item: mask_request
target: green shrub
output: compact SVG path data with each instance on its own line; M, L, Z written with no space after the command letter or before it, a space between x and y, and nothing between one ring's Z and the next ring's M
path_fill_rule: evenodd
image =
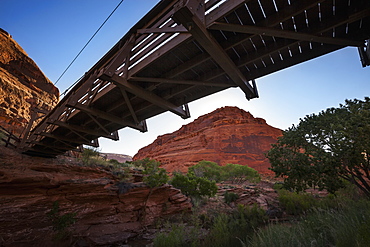
M260 176L256 170L247 166L236 164L228 164L225 166L220 166L213 162L203 160L199 162L195 165L189 168L189 172L193 173L196 177L204 177L209 180L217 182L226 181L230 181L233 183L241 183L246 181L257 182L261 180Z
M281 182L277 182L273 185L273 189L275 190L279 190L284 189L284 184Z
M120 162L115 159L109 159L108 162L114 166L119 166L122 164Z
M197 223L191 227L185 228L185 224L170 224L166 227L168 231L158 233L155 238L153 243L155 247L177 247L200 246L199 241L201 232L200 231L200 227Z
M298 222L289 225L283 224L272 225L258 232L250 243L250 246L259 247L290 247L300 246L304 247L319 246L339 246L337 247L354 246L363 247L368 246L370 239L370 201L364 201L352 202L344 208L336 210L332 209L322 210L324 209L314 209L305 217Z
M278 199L280 204L285 210L288 214L297 215L299 215L303 213L312 208L318 204L317 200L311 195L313 194L292 192L283 189L278 191Z
M54 237L55 240L61 240L65 239L69 237L70 233L67 229L69 226L73 225L76 221L75 217L77 213L69 213L62 215L60 214L59 209L59 202L55 201L52 208L48 214L47 215L50 220L51 220L55 234Z
M100 157L100 152L95 148L84 148L82 154L81 158L83 165L89 166L94 165L98 165L96 164L102 163L98 161Z
M235 202L239 197L238 194L231 192L226 191L224 194L224 199L225 203L230 204L231 202Z
M237 164L226 164L226 166L222 167L222 178L220 178L224 181L228 180L232 182L233 183L242 183L246 181L255 182L259 182L261 178L259 174L256 170L245 165L245 166Z
M169 178L165 169L159 167L160 163L159 162L152 159L146 158L140 161L139 161L144 168L143 173L144 176L143 181L145 183L151 188L157 187L167 183Z
M233 246L228 243L230 243L233 237L231 235L229 227L229 222L230 218L228 215L224 214L219 214L215 220L214 224L213 224L211 229L210 232L205 240L204 246L224 247L231 246Z
M181 190L183 194L184 194L188 196L199 197L206 196L210 197L214 196L217 192L218 189L216 184L215 181L211 181L206 178L202 177L198 177L193 174L192 172L188 172L186 176L180 173L174 173L171 183L173 186Z
M259 207L256 204L251 207L250 206L238 205L238 208L229 215L224 214L220 214L217 216L208 236L207 237L204 242L204 246L216 246L225 247L229 246L232 247L241 245L240 239L251 238L257 229L265 224L268 218L267 217L264 210Z
M209 180L219 182L221 178L222 171L222 167L217 164L218 163L203 160L203 161L198 162L197 164L189 168L188 172L193 173L195 176L199 177L203 177L208 179Z
M177 247L186 246L185 237L184 231L185 232L184 226L180 226L176 224L174 224L171 231L169 232L161 232L158 234L156 236L153 243L154 243L154 247Z

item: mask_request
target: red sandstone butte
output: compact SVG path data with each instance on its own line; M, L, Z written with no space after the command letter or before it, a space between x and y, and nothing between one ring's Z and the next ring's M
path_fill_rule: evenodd
M254 118L250 113L236 107L223 107L200 117L191 123L183 126L178 130L172 133L160 136L151 144L139 150L133 159L136 160L148 157L161 162L163 168L170 172L177 171L186 172L189 167L202 160L212 161L222 165L229 163L244 165L251 167L263 174L272 174L272 171L268 170L270 164L265 154L282 134L280 129L268 125L264 119L260 118Z

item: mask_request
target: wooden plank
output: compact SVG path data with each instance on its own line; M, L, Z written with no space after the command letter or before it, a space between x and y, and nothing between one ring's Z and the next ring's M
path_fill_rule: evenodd
M155 28L139 29L138 28L137 33L142 34L159 33L174 33L189 32L182 26L176 26L174 27L169 27Z
M337 38L326 37L307 33L284 30L274 28L254 26L244 25L240 25L223 23L215 22L208 28L214 30L220 30L234 32L254 34L272 36L290 39L301 41L305 41L323 43L338 45L345 46L349 46L360 47L364 46L364 42L345 39Z
M133 77L129 79L129 81L134 82L151 82L158 83L177 84L192 85L203 86L222 87L222 88L235 87L235 85L224 83L213 82L207 81L203 81L185 80L181 80L162 78L157 78L139 77Z

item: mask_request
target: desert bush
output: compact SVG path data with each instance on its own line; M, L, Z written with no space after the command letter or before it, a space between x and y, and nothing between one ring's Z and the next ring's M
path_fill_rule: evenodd
M284 189L284 184L281 182L277 182L273 185L273 189L275 190L279 190Z
M154 246L157 247L177 247L186 246L184 231L185 230L183 225L180 225L174 224L172 228L169 232L161 232L157 234L154 240Z
M195 165L189 168L189 172L193 173L196 177L204 177L209 180L217 182L226 181L230 181L233 183L241 183L247 181L256 182L260 182L260 176L256 170L247 166L236 164L228 164L225 166L221 166L213 162L203 160L199 162Z
M152 159L144 158L146 159L140 160L141 164L144 168L143 173L144 176L143 181L151 188L157 187L167 183L169 178L165 169L159 167L161 163Z
M211 229L209 234L202 245L207 246L219 246L225 247L230 246L232 247L237 246L241 246L240 239L251 238L256 230L260 227L266 224L267 218L265 211L255 204L256 205L251 206L239 205L230 215L224 214L219 214L216 219Z
M178 224L172 223L174 224L167 224L166 231L158 233L155 238L153 243L155 247L177 247L200 246L199 242L201 235L200 226L197 224L195 224L191 227L184 227L187 225L182 223Z
M61 215L59 211L59 202L55 201L52 208L47 215L49 219L50 220L51 220L54 232L55 232L54 237L55 240L61 240L65 239L69 237L71 233L67 230L68 227L72 225L76 222L75 215L76 217L76 213L69 213Z
M222 167L222 178L220 178L224 181L228 180L232 182L233 183L242 183L246 181L255 182L259 182L261 178L259 174L256 170L245 165L245 166L237 164L226 164L226 166Z
M81 156L81 160L83 164L83 165L88 166L97 165L103 162L99 160L100 156L100 153L98 149L94 148L84 148Z
M195 197L201 197L206 196L210 197L214 196L217 192L218 189L216 184L215 181L208 180L207 178L203 177L198 177L194 175L190 170L185 176L181 173L174 173L171 183L173 186L181 190L184 195Z
M221 178L222 171L222 167L218 165L218 164L214 162L204 160L197 163L197 164L191 167L190 167L188 171L192 173L196 176L199 177L203 177L208 179L209 180L219 182Z
M109 158L108 163L113 165L115 166L119 166L123 163L121 163L115 159L110 159Z
M224 199L225 203L230 204L231 202L235 202L239 197L236 193L226 191L224 194Z
M299 215L316 206L318 203L317 201L312 194L301 192L303 193L291 192L290 191L283 189L279 190L278 191L278 199L280 204L285 210L288 214L297 215Z
M306 216L299 221L290 225L282 224L272 225L258 232L250 243L250 246L259 247L274 247L282 246L286 247L295 246L309 247L314 246L354 246L363 247L367 246L370 241L370 212L370 201L353 201L344 208L337 209L328 209L324 210L319 208L314 209Z

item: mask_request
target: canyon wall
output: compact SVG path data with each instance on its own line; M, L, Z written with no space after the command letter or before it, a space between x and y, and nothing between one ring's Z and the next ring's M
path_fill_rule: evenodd
M53 108L59 102L59 91L53 84L41 71L36 64L19 45L6 31L0 29L0 125L16 134L20 133L29 121L31 117L31 109L47 112Z
M147 157L154 159L161 162L163 168L170 172L175 171L181 171L186 172L188 167L193 165L202 160L212 161L222 165L229 163L244 165L254 168L261 173L269 174L273 173L267 169L271 166L264 154L271 148L271 144L276 142L278 137L282 135L282 131L267 124L265 120L261 118L254 118L250 113L236 107L223 107L200 117L189 124L183 126L178 130L172 133L160 136L151 144L139 150L133 159L135 160Z

